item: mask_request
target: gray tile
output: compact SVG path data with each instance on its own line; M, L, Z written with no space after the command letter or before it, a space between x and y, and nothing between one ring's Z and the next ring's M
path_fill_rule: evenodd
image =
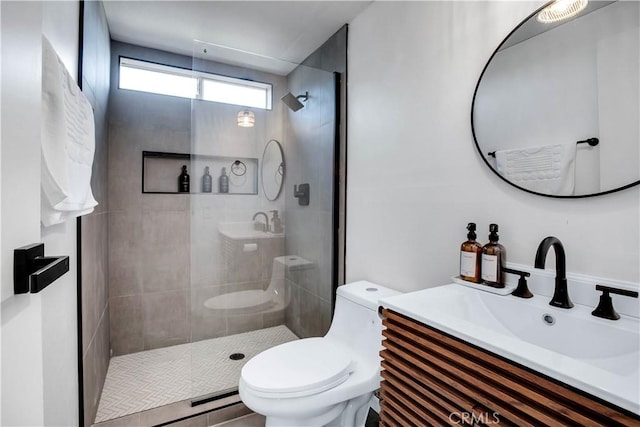
M95 424L94 423L93 427L141 427L140 421L141 417L139 413L136 414L134 414L118 418Z
M262 415L254 413L247 415L225 422L213 425L213 426L218 427L264 427L266 423L266 418Z
M171 211L167 212L153 211L143 213L143 218L144 222L143 227L144 239L146 243L153 246L172 245L189 245L190 241L190 212L175 212Z
M189 291L169 291L149 294L145 294L142 304L143 312L144 336L144 349L151 349L180 344L189 342L190 336L190 316L188 307L189 295Z
M82 314L83 318L82 341L83 355L87 350L91 339L96 329L101 312L94 310L98 292L96 280L98 273L97 269L98 265L96 257L97 240L98 234L96 217L92 215L81 217L82 231L81 239L82 273L81 281L82 285Z
M108 262L109 254L109 241L108 236L109 218L109 214L106 212L96 217L97 227L97 236L95 261L97 264L97 285L96 302L95 306L97 311L101 311L108 304L109 292L109 266Z
M180 421L173 423L167 424L167 427L207 427L208 418L207 414L197 416L193 417Z
M301 314L300 291L300 287L287 279L286 284L287 292L289 296L289 302L285 310L285 324L294 334L303 339L303 333L301 325Z
M220 423L236 419L251 414L253 412L242 403L240 403L220 410L213 411L208 414L208 425L213 426Z
M106 212L108 209L108 184L107 180L108 168L108 135L107 120L104 112L99 107L94 112L95 120L95 131L96 135L95 142L95 151L94 158L91 181L91 187L94 198L99 202L93 212Z
M97 411L99 399L98 388L97 361L95 350L96 350L95 346L90 345L83 359L83 400L85 409L84 414L84 425L92 425L94 418Z
M244 411L248 411L242 403L236 403L240 401L239 396L235 395L223 399L211 402L194 407L191 406L191 400L187 400L144 411L140 413L140 425L144 427L153 426L202 412L209 411L221 406L228 405L233 405L226 408L214 411L209 416L214 413L228 416L223 419L231 419L241 415L235 415L241 413L240 409L244 407Z
M275 238L273 239L264 239L261 252L261 279L268 281L271 278L273 262L274 258L281 256L285 254L285 238Z
M257 330L263 328L263 316L261 312L256 314L229 314L227 317L227 331L228 335L230 335Z
M227 283L253 282L258 281L262 278L261 270L262 250L263 242L256 240L236 240L231 243L231 253L224 253L227 276ZM258 250L253 252L243 252L244 244L257 244Z
M110 299L110 341L114 356L127 354L144 350L143 331L143 324L142 301L141 296L125 296L123 297L115 297Z
M263 327L266 328L273 327L285 324L285 309L277 310L270 311L263 313Z
M93 215L82 217L82 269L83 331L83 347L85 351L89 341L96 331L97 324L107 304L108 294L108 268L107 264L108 254L107 227L108 213Z
M109 142L108 155L108 194L110 210L126 210L137 209L141 208L142 174L142 151L140 147L140 133L116 126L110 126L108 133Z
M142 194L142 207L143 211L190 211L190 197L188 196L171 194Z
M210 286L212 287L193 288L191 291L191 302L190 306L191 314L191 341L194 342L205 339L221 337L227 335L227 319L225 311L206 308L204 305L207 299L223 294L227 292L227 286Z
M109 365L111 355L110 338L110 316L109 307L107 306L98 326L94 340L96 348L96 361L98 380L98 396L100 396L103 388Z
M99 401L106 376L110 357L109 350L109 323L108 311L101 318L95 334L83 359L83 390L84 396L83 400L85 409L85 421L84 425L91 425L95 417L97 410Z
M143 252L145 259L142 264L143 276L143 288L145 293L172 290L189 289L190 285L190 251L188 245L175 245L159 246L145 245Z
M139 211L142 207L142 201L141 197L142 191L142 185L141 174L137 174L132 171L128 171L120 173L114 173L110 169L107 188L108 192L109 211Z
M144 260L142 234L142 213L136 212L111 211L109 215L109 295L113 297L138 294L142 293L143 275L142 265Z
M190 285L190 216L190 212L143 212L143 234L144 246L141 252L144 258L143 267L143 285L145 292L180 289L188 289Z

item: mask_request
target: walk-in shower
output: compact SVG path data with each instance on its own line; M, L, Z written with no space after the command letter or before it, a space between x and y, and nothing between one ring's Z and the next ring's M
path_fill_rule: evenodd
M110 223L110 320L112 357L95 421L99 423L144 412L153 414L159 406L184 405L196 413L220 401L220 408L239 401L237 390L240 369L250 358L269 347L300 338L325 335L331 322L337 281L335 176L340 107L336 71L294 63L285 74L220 63L211 53L217 51L204 43L195 41L192 59L113 41L112 48L112 74L116 76L110 92L110 121L109 174L113 216ZM254 127L237 126L237 115L247 104L182 98L118 89L117 78L119 57L138 58L168 67L184 67L189 60L204 92L235 78L283 103L267 101L263 106L248 107L255 117ZM309 204L303 207L293 195L294 184L305 182L314 190ZM275 162L274 173L262 174L269 164L264 155L276 140L282 159ZM177 192L177 179L185 165L190 177L189 192ZM261 180L278 172L280 189L269 193ZM303 104L309 97L308 87L322 94L313 104ZM339 54L321 47L313 56ZM346 30L334 36L346 44ZM121 177L141 185L122 185Z

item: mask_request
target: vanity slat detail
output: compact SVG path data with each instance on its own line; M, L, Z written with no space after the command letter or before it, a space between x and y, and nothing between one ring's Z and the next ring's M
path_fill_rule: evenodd
M380 354L382 358L381 426L491 425L515 426L640 426L640 418L550 378L392 311L384 308L383 349Z

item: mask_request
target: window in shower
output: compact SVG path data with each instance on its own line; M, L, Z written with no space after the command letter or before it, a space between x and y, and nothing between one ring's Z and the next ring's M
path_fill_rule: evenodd
M120 59L119 88L172 96L195 99L262 109L270 110L272 105L272 84L258 82L164 65L122 57Z

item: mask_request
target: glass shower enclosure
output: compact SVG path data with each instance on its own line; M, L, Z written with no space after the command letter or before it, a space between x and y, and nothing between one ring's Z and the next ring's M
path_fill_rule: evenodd
M191 102L190 203L190 260L191 394L196 404L228 397L236 393L241 368L251 357L275 345L302 338L324 335L330 326L336 285L336 172L339 100L339 75L317 67L241 53L202 42L194 42L193 71L200 76L199 97Z

